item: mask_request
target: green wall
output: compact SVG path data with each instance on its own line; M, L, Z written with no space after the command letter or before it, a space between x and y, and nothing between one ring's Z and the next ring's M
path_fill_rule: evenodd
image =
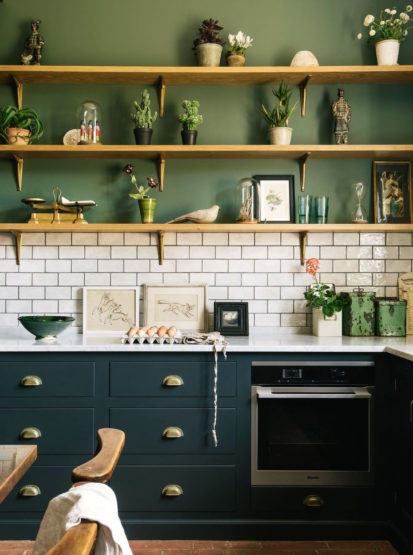
M201 19L208 17L218 18L224 26L224 33L243 30L254 37L254 45L248 52L248 65L288 65L295 52L302 49L313 50L322 65L375 64L374 46L356 40L364 15L387 5L376 0L210 0L153 0L146 2L138 0L5 0L0 5L0 64L18 63L23 43L33 17L42 18L41 31L47 42L43 57L44 64L115 65L193 65L192 40ZM26 162L23 193L16 192L13 165L9 160L0 160L0 221L24 221L28 211L19 201L27 195L51 198L52 186L59 185L68 198L94 198L100 206L90 212L89 221L139 222L137 206L127 195L130 189L127 178L119 172L125 161L67 160L35 160ZM271 102L271 87L172 87L167 89L166 116L158 122L154 131L154 143L180 143L180 130L176 116L183 98L196 98L200 100L205 123L199 128L199 144L238 144L266 142L266 129L257 109L262 101ZM299 187L298 164L293 161L233 160L167 161L165 193L159 194L157 221L165 221L185 211L218 203L222 208L220 221L231 221L237 214L237 182L242 177L254 174L295 174L297 191ZM134 144L132 124L129 118L130 105L141 89L123 86L30 85L25 88L24 104L37 108L47 129L41 142L60 144L65 131L78 125L76 113L81 100L94 99L102 105L102 140L107 144ZM346 96L352 105L353 115L350 139L352 143L412 143L413 86L362 86L345 86ZM329 161L310 161L308 168L307 189L310 194L326 194L330 196L330 221L348 222L354 205L350 184L360 180L371 187L371 160ZM332 143L330 105L336 94L337 86L310 87L306 119L302 119L297 112L290 122L294 129L293 143ZM413 63L413 40L411 36L402 46L400 63ZM143 177L156 173L152 162L135 161L137 173ZM0 104L13 103L14 99L12 87L0 86ZM366 208L372 204L370 193L365 201ZM151 92L156 107L156 90Z

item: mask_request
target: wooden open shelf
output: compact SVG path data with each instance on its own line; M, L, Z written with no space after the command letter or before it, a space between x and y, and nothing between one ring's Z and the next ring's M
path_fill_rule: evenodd
M69 224L65 223L55 224L0 223L0 233L12 233L16 239L16 263L20 264L22 242L24 233L141 233L156 233L158 237L158 246L159 264L163 264L164 256L164 236L166 232L185 233L299 233L300 255L301 264L304 264L308 233L375 233L379 232L386 233L390 232L413 233L413 224L288 224L268 224L264 223L250 224L225 223L209 224L164 224L160 223L146 224L101 223L79 224Z
M413 83L413 65L381 66L323 66L305 67L271 66L221 67L200 67L196 66L182 67L158 66L70 66L42 65L38 66L0 65L0 83L8 83L13 79L22 84L128 84L158 85L161 80L167 85L256 85L269 84L283 80L292 85L300 85L310 75L311 83L316 85L341 83L346 84L386 84Z

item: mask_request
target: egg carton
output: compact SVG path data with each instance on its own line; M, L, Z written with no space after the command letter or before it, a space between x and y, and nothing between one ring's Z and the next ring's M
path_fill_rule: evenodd
M176 334L172 337L165 335L161 336L154 334L150 336L147 334L140 335L136 335L128 336L126 333L121 339L122 344L140 344L138 345L147 344L165 344L169 345L182 343L182 334L178 329Z

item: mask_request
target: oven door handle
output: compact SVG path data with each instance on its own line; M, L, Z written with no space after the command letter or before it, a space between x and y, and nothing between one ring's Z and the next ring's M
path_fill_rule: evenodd
M292 391L293 387L288 391L284 388L257 387L257 397L261 399L334 399L338 398L345 399L370 399L372 396L367 388L353 388L348 392L339 391L335 392L331 391L327 392L317 391L313 391L303 392L305 391L296 392Z

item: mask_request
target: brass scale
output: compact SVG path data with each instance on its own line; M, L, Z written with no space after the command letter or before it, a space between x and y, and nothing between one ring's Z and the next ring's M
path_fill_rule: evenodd
M45 199L34 197L30 197L22 199L23 203L31 207L32 212L30 218L27 223L32 224L59 224L63 222L67 223L70 222L77 225L87 224L88 223L84 216L84 210L97 205L94 201L72 201L62 202L62 193L60 187L53 187L53 194L54 202L50 204L45 204Z

